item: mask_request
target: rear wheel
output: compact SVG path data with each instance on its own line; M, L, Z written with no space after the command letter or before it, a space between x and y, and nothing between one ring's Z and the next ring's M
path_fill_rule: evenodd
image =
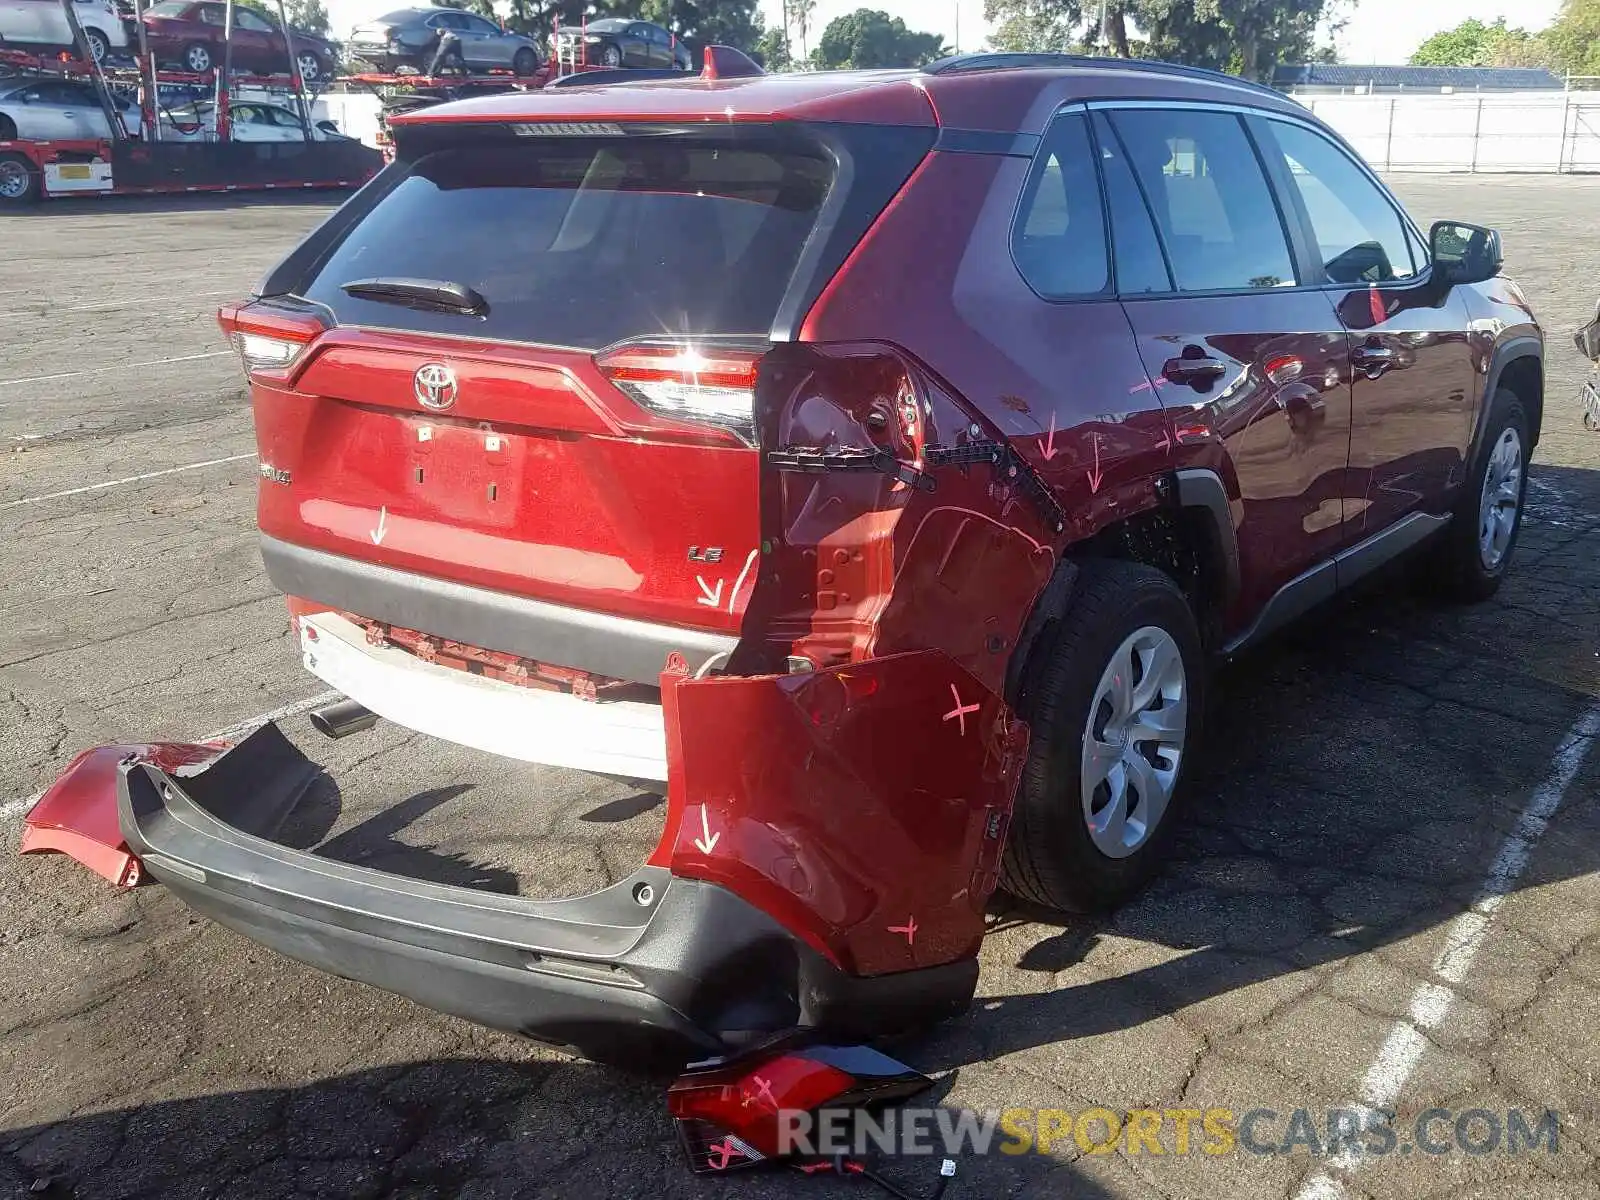
M1511 561L1520 528L1526 492L1528 458L1531 450L1530 427L1522 402L1513 391L1497 389L1486 420L1484 436L1449 526L1436 551L1436 570L1429 576L1446 598L1470 602L1486 600L1497 591Z
M0 204L20 206L38 200L40 192L39 178L31 161L19 154L0 154Z
M183 50L182 59L184 68L193 73L202 74L213 69L213 58L209 47L202 43L192 43Z
M1018 792L1001 884L1017 898L1059 910L1086 911L1117 905L1149 880L1164 856L1181 805L1183 778L1198 743L1202 722L1206 665L1197 622L1182 592L1168 576L1143 564L1090 559L1080 571L1075 600L1035 674L1025 712L1033 729L1029 757Z
M532 49L524 47L518 50L514 56L512 63L513 72L518 76L525 77L535 74L538 68L538 57Z
M327 73L323 68L322 61L312 52L303 52L297 55L297 63L301 80L308 85L321 81Z
M97 63L103 62L109 53L110 45L108 37L98 29L92 28L85 28L83 32L92 60Z

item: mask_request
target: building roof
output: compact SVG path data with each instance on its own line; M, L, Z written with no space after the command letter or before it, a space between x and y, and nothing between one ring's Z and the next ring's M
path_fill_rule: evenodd
M1276 87L1313 86L1437 89L1448 88L1467 91L1483 89L1504 90L1560 90L1565 86L1560 78L1544 68L1515 68L1318 64L1278 65L1271 80Z

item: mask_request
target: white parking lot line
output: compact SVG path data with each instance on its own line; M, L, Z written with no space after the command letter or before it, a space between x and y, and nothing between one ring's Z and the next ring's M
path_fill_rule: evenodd
M17 499L0 503L0 510L34 504L189 471L215 465L230 463L256 457L255 451L180 466L123 478L35 496Z
M1401 1091L1428 1046L1427 1034L1445 1021L1459 987L1476 959L1493 917L1526 868L1532 854L1600 733L1600 703L1596 703L1577 721L1560 744L1545 777L1533 793L1514 828L1502 844L1470 908L1452 921L1446 932L1445 943L1432 964L1433 974L1447 985L1421 983L1411 998L1407 1020L1396 1022L1361 1084L1361 1104L1370 1110L1392 1110ZM1295 1200L1337 1200L1347 1194L1337 1176L1354 1172L1362 1161L1359 1148L1347 1146L1330 1160L1327 1169L1310 1175L1296 1194Z
M330 690L274 709L233 724L197 739L197 742L232 741L268 723L296 716L341 699L342 693ZM41 791L30 796L13 800L0 805L0 821L8 822L27 813L45 793Z
M244 294L241 289L188 292L180 295L142 296L61 306L45 305L43 309L37 308L15 310L0 312L0 319L4 319L28 316L49 317L60 313L98 311L126 307L156 304L172 304L203 297Z
M199 360L234 355L232 350L215 351L130 363L118 363L94 368L29 377L0 380L1 387L68 379L93 374ZM0 404L16 404L24 401L8 401Z

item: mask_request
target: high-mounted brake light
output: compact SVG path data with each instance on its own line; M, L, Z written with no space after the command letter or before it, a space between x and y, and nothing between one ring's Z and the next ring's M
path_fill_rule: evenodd
M634 344L609 351L596 357L597 367L625 394L644 407L663 416L715 425L732 433L748 446L754 446L754 394L761 355L755 352L685 344Z

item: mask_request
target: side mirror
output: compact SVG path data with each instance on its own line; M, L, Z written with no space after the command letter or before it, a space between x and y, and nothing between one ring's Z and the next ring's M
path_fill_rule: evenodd
M1461 222L1440 221L1433 224L1430 231L1430 251L1435 270L1447 284L1462 284L1482 282L1497 276L1503 264L1503 255L1500 236L1497 230Z

